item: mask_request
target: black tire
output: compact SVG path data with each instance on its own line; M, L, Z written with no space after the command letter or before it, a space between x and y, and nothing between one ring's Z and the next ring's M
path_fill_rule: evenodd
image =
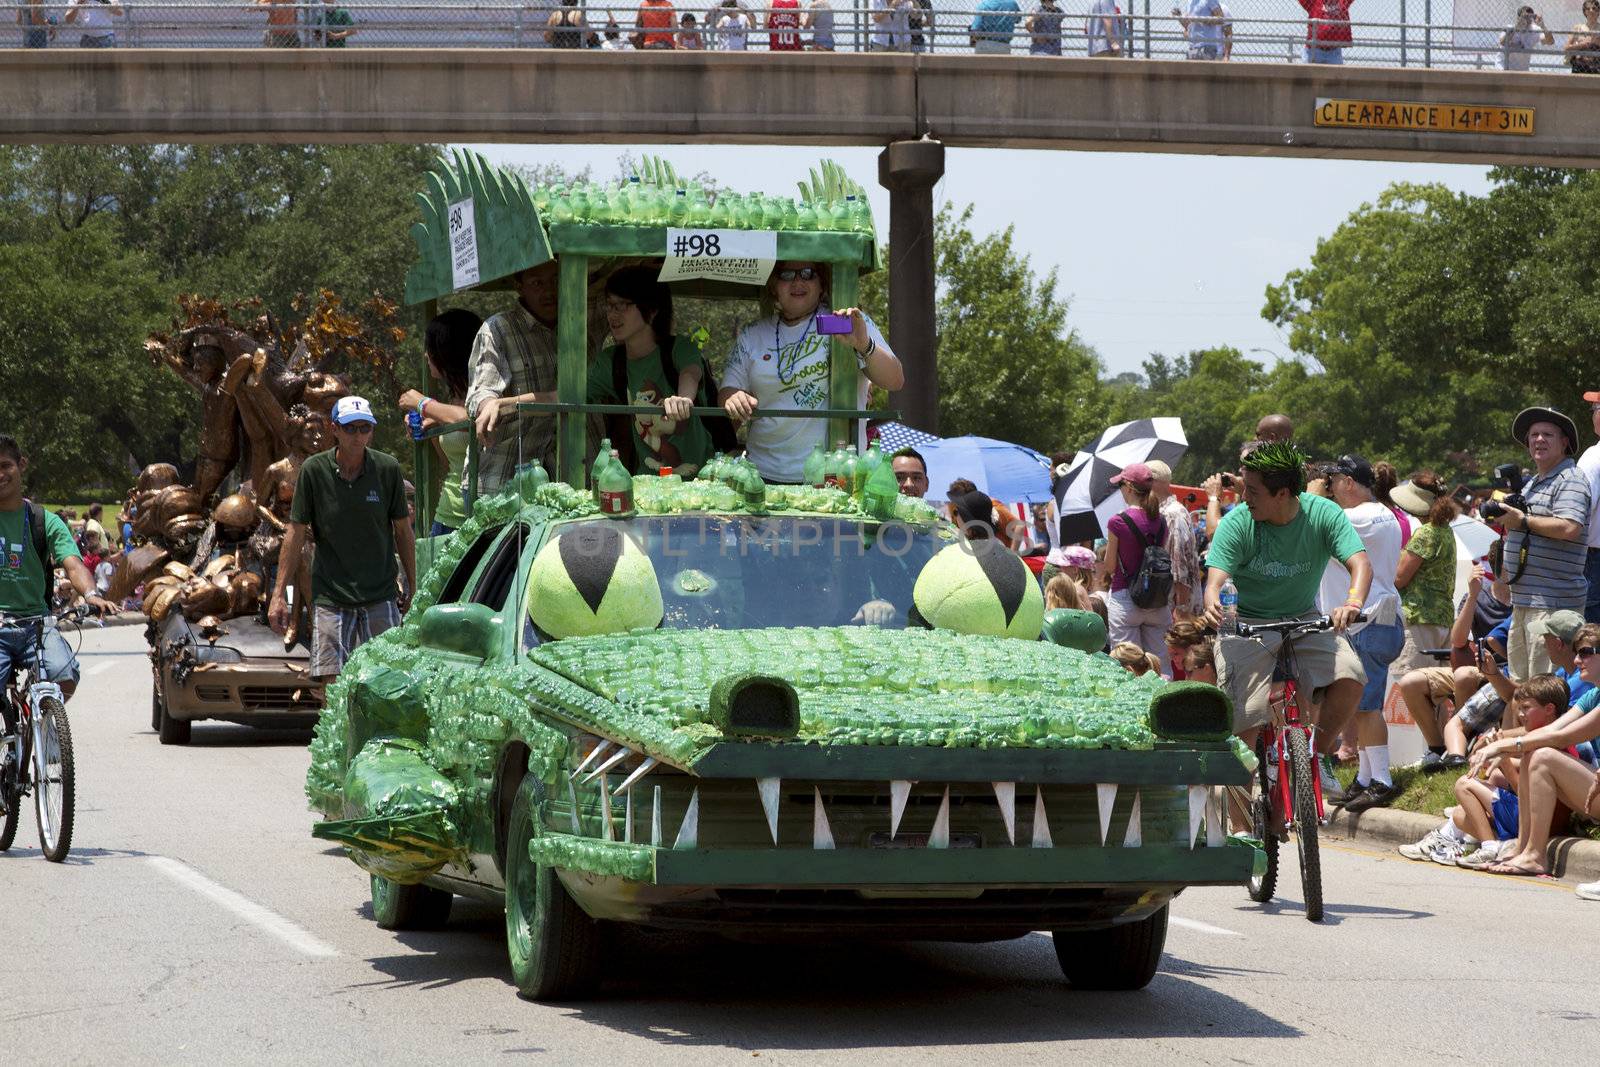
M433 930L441 928L447 923L452 908L454 894L422 884L400 884L378 875L371 875L371 904L375 920L381 928L391 930Z
M152 694L151 727L152 731L159 731L164 707L164 703L161 691L161 683L159 674L152 674Z
M53 763L46 764L46 780L34 781L35 808L41 849L45 858L52 862L63 862L70 850L74 822L75 770L70 726L63 705L51 696L41 700L36 711L40 719L46 761L55 756Z
M157 727L160 743L164 745L186 745L190 743L192 732L192 721L185 719L177 719L171 715L166 701L162 699L159 706Z
M1264 741L1258 740L1256 749L1258 758L1257 788L1250 807L1252 833L1261 842L1266 859L1266 870L1259 878L1252 876L1248 885L1249 897L1260 904L1271 901L1274 895L1279 873L1280 838L1272 817L1271 784L1268 774L1268 762Z
M1165 905L1148 917L1136 922L1089 930L1057 930L1052 935L1056 954L1064 975L1074 987L1087 990L1130 991L1144 988L1154 976L1163 953L1168 924L1169 905Z
M528 856L528 845L538 832L539 806L535 779L530 775L519 785L507 830L506 897L507 942L513 977L520 994L527 999L546 1001L582 998L592 994L598 983L601 962L598 924L577 905L563 887L554 869L534 863Z
M1317 923L1324 916L1318 835L1318 823L1313 776L1316 772L1305 733L1292 727L1287 733L1290 762L1293 769L1292 794L1294 808L1295 838L1298 852L1307 920Z
M6 769L0 777L0 803L5 809L4 814L0 816L0 852L8 851L15 839L20 814L20 794L13 784L11 769Z

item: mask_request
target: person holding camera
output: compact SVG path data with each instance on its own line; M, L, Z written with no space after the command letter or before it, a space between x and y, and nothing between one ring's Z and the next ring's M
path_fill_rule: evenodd
M80 29L79 48L115 48L116 40L112 19L125 17L125 10L117 0L73 0L64 19L64 23L76 25Z
M1502 69L1508 71L1529 71L1531 57L1538 45L1549 47L1554 46L1555 38L1532 7L1524 5L1518 9L1515 22L1504 31L1500 39L1502 51Z
M1512 436L1527 448L1536 470L1519 493L1482 505L1483 518L1500 523L1506 530L1502 564L1504 580L1511 586L1513 610L1508 650L1512 677L1521 680L1549 671L1552 661L1538 637L1553 614L1563 610L1584 611L1588 586L1585 576L1591 497L1589 481L1573 459L1577 441L1576 426L1570 418L1552 408L1536 407L1519 412L1513 423Z

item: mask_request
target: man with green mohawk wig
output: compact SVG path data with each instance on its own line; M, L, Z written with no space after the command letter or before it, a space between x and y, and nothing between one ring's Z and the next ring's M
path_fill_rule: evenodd
M1360 659L1342 632L1358 617L1373 575L1362 541L1337 502L1304 492L1306 456L1290 441L1264 443L1244 459L1243 507L1236 507L1221 520L1207 555L1208 574L1205 591L1205 618L1214 627L1222 624L1220 593L1230 577L1237 587L1239 621L1250 623L1317 617L1317 593L1329 559L1338 560L1350 571L1351 583L1346 602L1329 614L1337 632L1314 633L1297 640L1295 647L1301 692L1309 696L1324 689L1317 727L1319 752L1327 753L1356 707L1366 679ZM1266 634L1259 640L1224 635L1216 648L1219 683L1235 702L1235 732L1252 749L1261 726L1268 722L1271 677L1280 637Z

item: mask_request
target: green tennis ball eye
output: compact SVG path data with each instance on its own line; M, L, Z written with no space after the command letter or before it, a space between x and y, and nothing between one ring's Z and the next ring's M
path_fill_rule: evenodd
M1099 651L1106 645L1107 629L1105 622L1093 611L1058 608L1045 613L1043 621L1043 638L1059 645L1091 653Z
M530 568L527 601L528 618L543 632L556 639L611 633L659 626L663 616L663 601L653 563L628 536L611 523L588 523L567 528L540 550Z
M993 540L958 543L944 548L924 565L913 590L914 609L928 626L970 634L1015 637L1030 640L1039 638L1044 610L1042 593L1031 572L1018 556Z

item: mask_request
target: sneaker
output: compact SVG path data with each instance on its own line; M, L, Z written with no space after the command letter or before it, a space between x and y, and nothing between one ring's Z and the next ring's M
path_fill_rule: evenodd
M1345 803L1344 810L1350 813L1359 813L1374 807L1384 806L1391 802L1401 791L1393 785L1375 779L1360 795Z
M1327 795L1334 806L1344 806L1366 791L1368 785L1359 784L1359 778L1352 778L1348 787L1340 791Z
M1502 849L1502 842L1482 842L1477 849L1471 853L1459 856L1455 861L1456 866L1468 869L1481 870L1499 861Z
M1417 842L1400 846L1398 850L1401 855L1408 859L1421 861L1429 859L1433 849L1443 841L1445 836L1437 830L1429 832L1424 838Z
M1420 769L1422 773L1427 774L1439 773L1445 770L1444 754L1431 751L1424 753L1420 763Z
M1322 792L1325 797L1340 795L1345 789L1333 774L1331 768L1331 758L1324 756L1317 760L1321 781Z
M1600 901L1600 881L1576 885L1575 892L1578 898L1583 900Z
M1428 856L1433 862L1446 866L1456 866L1459 859L1465 855L1468 847L1466 843L1442 837Z
M1442 766L1447 771L1453 771L1460 770L1466 767L1469 761L1464 755L1453 753L1443 756Z

